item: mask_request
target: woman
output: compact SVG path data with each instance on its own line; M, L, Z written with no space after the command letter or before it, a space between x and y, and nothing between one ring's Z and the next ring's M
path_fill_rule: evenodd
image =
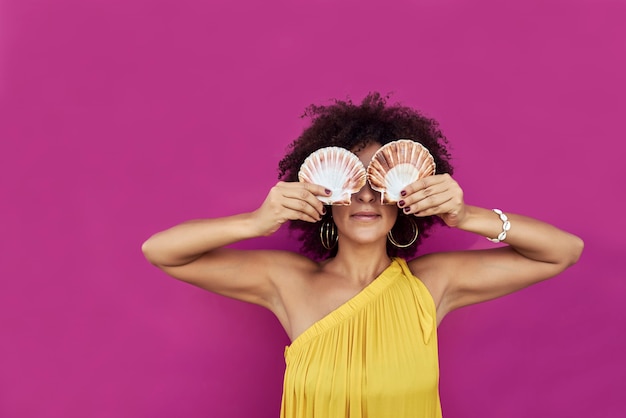
M436 122L407 107L389 104L377 94L370 94L360 105L339 101L332 105L308 108L312 123L292 145L289 154L279 163L282 181L276 184L256 211L221 218L189 221L154 235L143 244L143 252L149 261L172 276L215 293L264 306L275 314L293 343L285 351L286 364L281 417L440 417L436 326L454 309L502 296L558 274L578 260L583 247L581 239L545 223L524 216L466 205L461 188L452 177L445 140ZM438 172L406 186L397 204L381 204L381 196L368 183L352 196L349 206L325 206L319 199L331 193L324 186L297 181L297 173L306 156L323 147L338 146L353 151L366 168L375 152L385 143L404 137L422 143L433 155ZM437 253L412 258L421 239L433 223L442 221L447 225L509 244L486 250ZM312 257L285 251L240 251L224 248L237 241L274 234L286 222L301 232L302 252Z

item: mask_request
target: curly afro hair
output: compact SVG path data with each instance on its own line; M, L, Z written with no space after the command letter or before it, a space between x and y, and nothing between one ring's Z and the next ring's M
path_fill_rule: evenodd
M434 157L437 174L447 173L452 174L451 157L447 148L448 141L441 132L437 120L426 117L416 110L399 104L388 105L388 96L384 97L377 93L371 93L365 97L360 105L356 105L350 100L343 101L335 100L333 104L326 106L311 105L306 110L302 118L311 118L311 123L296 140L289 145L288 152L279 164L279 179L286 181L298 181L298 172L305 159L313 152L323 147L336 146L355 152L372 143L384 144L399 139L412 139L424 145ZM407 217L411 216L416 223L420 233L416 242L406 248L397 248L387 241L387 251L389 255L410 258L414 256L420 243L432 225L441 222L438 217L415 217L411 215L406 215L398 208L398 219L393 228L393 235L397 242L409 242L414 232ZM337 249L328 250L322 246L320 239L320 228L323 222L332 215L328 210L321 222L313 223L296 220L290 222L289 230L298 232L298 240L302 242L301 252L316 259L320 260L335 256Z

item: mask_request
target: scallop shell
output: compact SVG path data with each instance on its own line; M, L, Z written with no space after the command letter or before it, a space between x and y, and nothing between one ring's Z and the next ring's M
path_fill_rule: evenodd
M331 196L317 196L317 198L326 204L343 205L350 205L351 201L351 194L358 192L366 183L367 178L365 169L358 157L346 149L338 147L325 147L314 152L306 158L302 165L298 174L298 178L302 182L317 184L323 186L331 191Z
M373 189L381 193L381 203L386 204L397 202L401 198L400 193L406 186L421 178L435 174L435 162L429 151L421 144L412 140L402 139L387 144L380 148L373 156L367 170L368 181Z

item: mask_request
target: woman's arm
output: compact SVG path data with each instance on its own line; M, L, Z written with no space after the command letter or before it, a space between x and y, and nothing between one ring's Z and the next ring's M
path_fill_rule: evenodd
M438 304L439 314L443 315L457 308L499 297L556 275L578 261L584 245L580 238L546 223L521 215L506 213L511 225L504 241L507 246L486 250L441 253L421 257L411 262L411 267L418 277L426 281ZM410 207L409 212L419 216L438 215L450 226L487 237L496 238L503 230L503 222L498 215L491 210L465 205L460 187L448 174L420 180L407 188L406 206Z
M276 263L277 258L286 261L294 256L272 251L239 251L222 248L230 244L250 238L271 235L284 223L292 218L313 222L319 220L324 210L323 204L315 196L327 193L321 186L302 183L289 183L279 182L270 191L262 205L256 211L220 218L189 221L153 235L141 247L146 258L153 264L174 277L210 291L270 308L276 301L276 293L272 279L275 267L288 268L289 263Z

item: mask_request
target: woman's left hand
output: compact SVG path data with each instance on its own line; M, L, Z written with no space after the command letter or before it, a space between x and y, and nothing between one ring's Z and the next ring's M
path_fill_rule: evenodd
M463 191L457 182L448 174L439 174L420 179L406 187L403 192L405 193L397 205L404 210L404 214L411 214L421 217L435 215L439 216L449 227L457 227L461 222L465 215L465 204L463 198Z

